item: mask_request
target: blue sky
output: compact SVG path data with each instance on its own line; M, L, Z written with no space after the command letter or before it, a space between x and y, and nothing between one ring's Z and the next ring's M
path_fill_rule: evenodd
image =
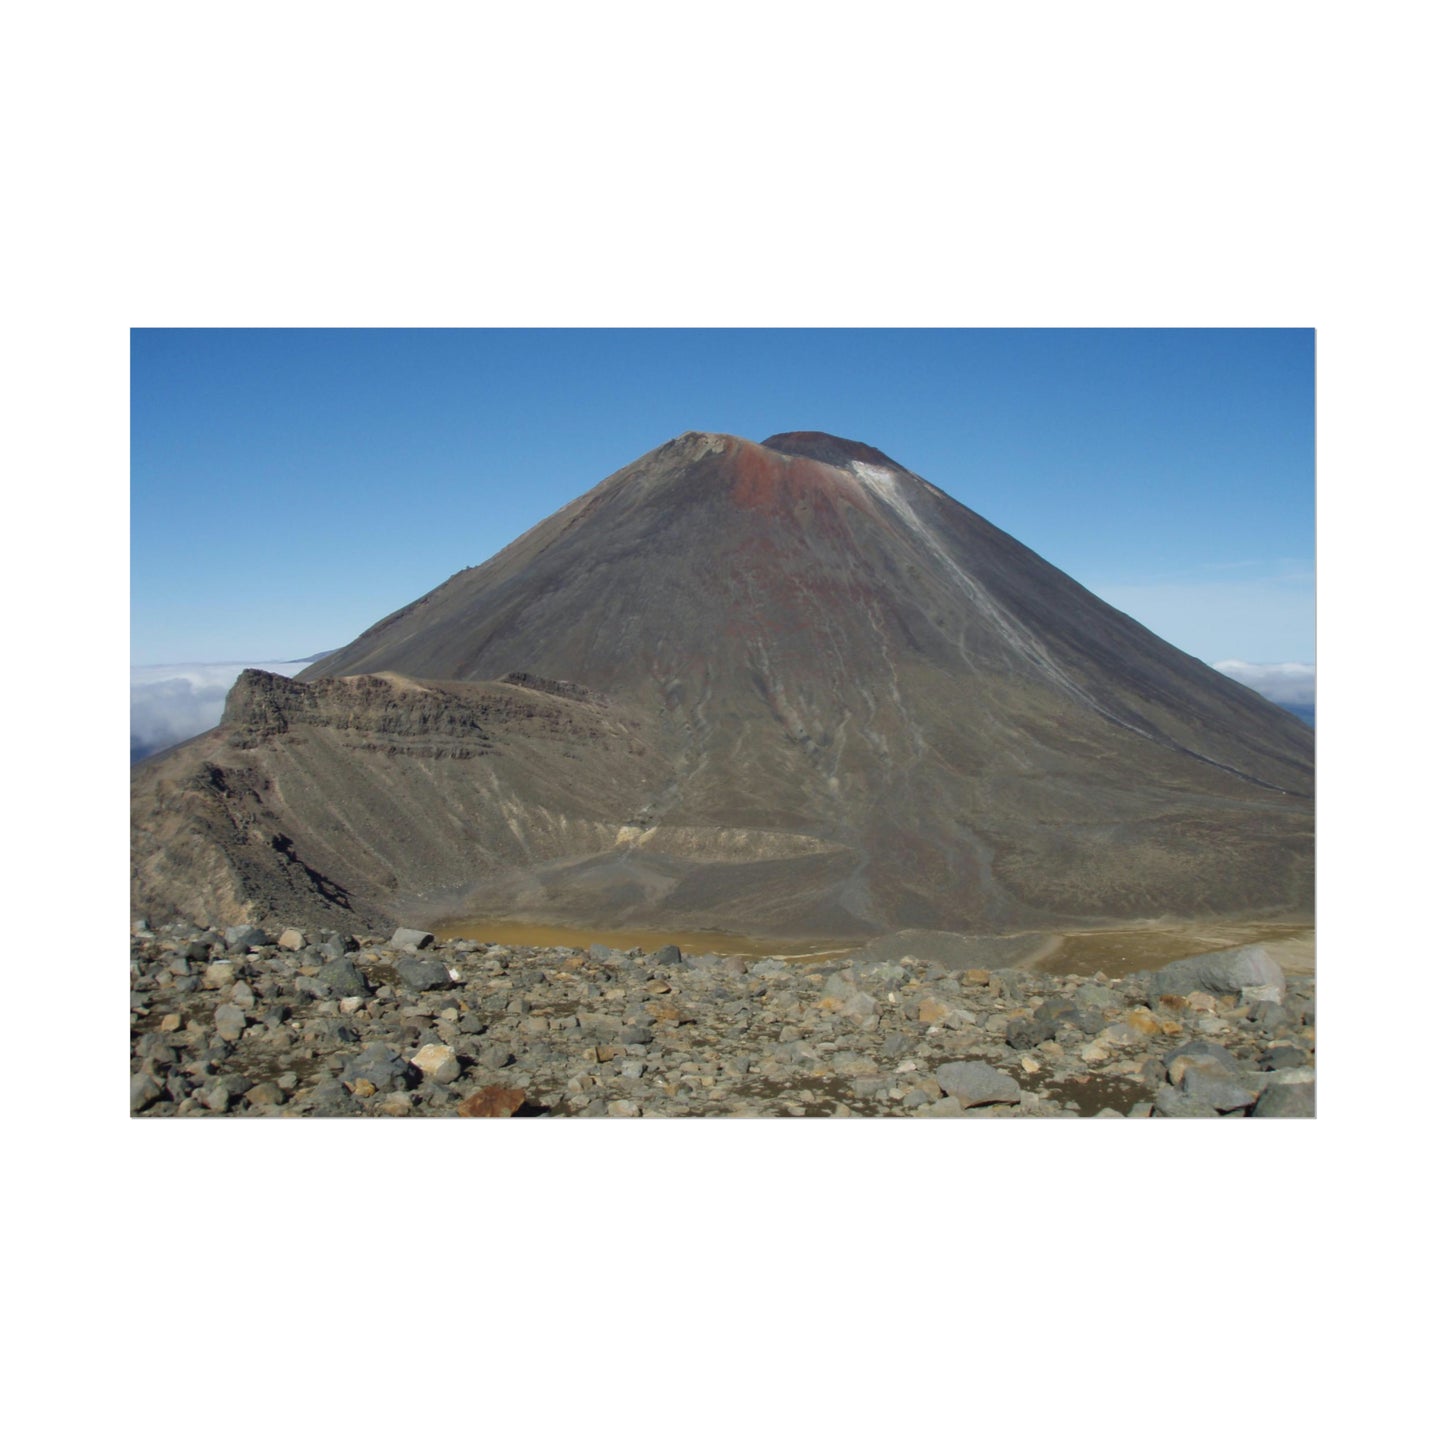
M132 332L132 664L298 657L339 645L460 569L484 561L525 529L637 456L689 428L761 438L783 430L826 430L880 447L1178 646L1207 661L1314 662L1314 332L1307 330L183 330Z

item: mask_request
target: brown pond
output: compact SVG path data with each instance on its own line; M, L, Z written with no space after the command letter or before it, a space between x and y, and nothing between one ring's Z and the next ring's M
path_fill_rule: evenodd
M1314 927L1299 923L1202 922L1198 923L1142 924L1130 927L1059 934L1029 966L1048 975L1092 975L1098 971L1114 979L1142 969L1156 969L1175 959L1256 942L1268 943L1287 973L1314 972ZM672 943L687 954L739 955L751 959L769 957L819 963L843 957L866 940L773 938L716 931L584 928L483 919L462 920L433 927L437 936L513 946L586 948L593 943L624 950L636 947L650 951Z
M586 948L594 943L622 950L640 948L651 951L671 943L687 954L739 955L751 959L772 957L820 962L843 956L858 946L862 940L768 938L717 931L661 931L645 929L600 929L557 926L483 919L458 921L436 926L433 931L441 938L462 939L513 946Z

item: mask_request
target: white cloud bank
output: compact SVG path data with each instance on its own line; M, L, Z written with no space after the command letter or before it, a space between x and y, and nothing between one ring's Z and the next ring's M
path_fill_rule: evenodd
M1311 707L1315 704L1316 668L1314 664L1294 663L1260 664L1230 659L1214 663L1215 668L1256 691L1277 704L1287 707Z
M241 671L249 666L290 677L308 665L308 661L270 661L150 665L131 668L131 762L204 732L219 723L226 695Z

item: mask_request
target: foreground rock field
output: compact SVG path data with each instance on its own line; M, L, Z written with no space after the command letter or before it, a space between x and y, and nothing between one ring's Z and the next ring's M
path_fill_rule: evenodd
M245 927L209 931L181 924L152 929L139 922L131 943L131 1113L148 1117L699 1117L1313 1117L1315 980L1285 976L1263 948L1233 950L1114 980L936 963L914 957L817 965L681 953L489 946L400 929L391 940Z

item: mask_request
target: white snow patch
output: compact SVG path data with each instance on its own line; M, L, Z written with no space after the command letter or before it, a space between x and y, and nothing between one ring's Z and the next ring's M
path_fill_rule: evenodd
M898 517L908 526L936 553L940 551L936 540L918 517L901 489L898 475L889 469L853 460L851 467L860 480L895 512Z

